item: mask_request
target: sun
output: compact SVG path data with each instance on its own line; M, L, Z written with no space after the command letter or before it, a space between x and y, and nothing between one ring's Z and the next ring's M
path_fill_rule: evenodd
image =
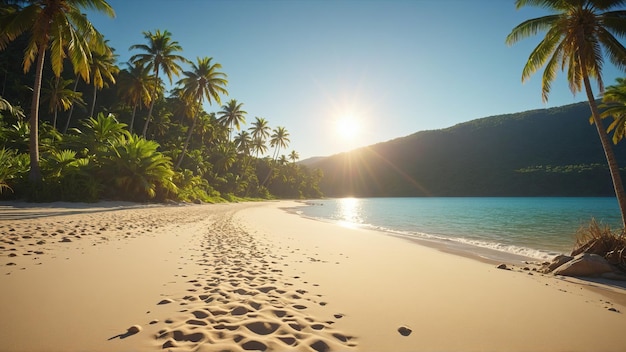
M336 121L335 130L338 136L343 139L348 141L353 140L359 135L361 129L361 125L358 120L354 116L348 115L340 118Z

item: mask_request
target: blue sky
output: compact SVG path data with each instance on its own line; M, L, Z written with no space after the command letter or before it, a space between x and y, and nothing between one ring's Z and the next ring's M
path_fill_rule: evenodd
M302 159L329 155L411 134L418 131L444 128L477 118L569 104L586 100L585 94L572 95L562 73L553 84L549 102L545 105L541 99L541 72L522 85L521 71L528 56L541 36L524 40L509 48L504 40L513 27L527 19L542 16L548 13L536 8L515 9L513 0L425 0L355 1L173 0L107 0L117 13L114 20L100 14L89 13L89 18L115 49L122 63L138 52L128 50L132 44L146 44L143 31L168 30L183 49L182 55L191 60L207 56L220 63L228 77L229 96L222 97L222 105L232 98L244 103L249 128L255 116L266 118L272 127L285 126L292 142L284 154L296 149ZM353 139L337 132L337 120L349 115L353 116ZM622 74L606 61L604 72L604 85L612 85ZM220 110L220 105L204 106L208 112Z

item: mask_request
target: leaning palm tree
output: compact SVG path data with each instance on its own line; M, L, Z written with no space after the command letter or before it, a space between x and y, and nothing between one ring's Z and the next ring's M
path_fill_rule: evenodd
M225 87L227 85L226 74L220 71L221 64L211 62L212 58L209 57L197 58L197 63L192 63L192 67L190 71L183 71L185 77L176 83L182 87L182 98L191 102L197 107L193 111L196 115L200 112L202 104L205 98L211 104L212 100L221 103L220 94L228 95L228 93ZM189 128L187 137L181 154L176 164L176 170L181 164L187 148L197 119L193 116L192 126Z
M177 41L172 41L170 32L166 30L162 32L157 29L155 33L147 32L143 32L144 36L148 41L148 45L143 44L131 45L130 50L136 49L145 52L134 55L130 58L131 62L143 65L153 70L155 82L159 82L159 76L161 69L167 76L171 84L172 82L172 76L177 75L183 70L178 63L189 63L187 59L174 53L182 51L182 48ZM152 99L142 134L145 139L148 126L150 121L156 99L156 90L152 95Z
M240 131L240 124L245 123L245 116L247 112L242 110L243 103L238 103L236 99L231 99L227 104L222 106L222 110L218 112L220 122L229 128L229 140L231 139L233 127Z
M94 87L90 112L89 116L93 117L94 115L97 95L97 91L100 90L107 85L106 81L114 84L116 83L115 76L119 71L119 67L115 65L117 55L114 54L114 49L107 46L101 51L97 51L93 52L90 62L90 66L92 81Z
M542 99L546 102L558 69L567 70L567 76L572 94L581 91L584 87L589 103L593 119L605 153L622 217L622 225L626 229L626 197L616 159L606 131L603 126L591 85L590 79L596 79L601 94L603 92L602 71L605 56L620 69L626 69L626 50L614 35L624 36L626 32L626 11L615 9L624 5L625 1L589 0L518 0L514 3L518 9L527 5L541 7L553 12L553 14L525 21L513 29L506 39L506 43L511 45L540 31L546 31L546 35L532 52L522 72L522 81L526 81L533 74L545 66L542 81Z
M25 72L29 71L34 62L36 68L29 120L31 125L29 146L30 160L30 168L29 179L37 183L41 181L41 172L39 164L38 125L39 109L44 61L48 51L54 76L59 77L63 68L63 59L69 58L73 66L75 73L79 74L85 81L89 82L90 71L89 62L92 50L103 50L105 44L102 36L82 13L80 9L93 9L114 17L114 11L105 0L26 0L23 7L15 7L2 13L0 23L0 50L4 50L9 43L24 33L29 33L30 37L24 54L23 67Z

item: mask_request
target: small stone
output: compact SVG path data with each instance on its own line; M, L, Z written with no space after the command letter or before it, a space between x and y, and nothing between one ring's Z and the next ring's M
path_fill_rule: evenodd
M59 242L71 242L73 241L69 238L66 237L64 238Z
M412 332L413 331L409 328L405 326L400 326L397 331L403 336L409 336Z
M608 311L620 313L620 311L613 307L607 309L610 310Z
M508 269L506 265L507 264L501 263L503 264L498 264L500 265L496 266L497 269L501 269L506 270Z
M127 329L127 334L132 335L139 333L142 329L140 325L133 325Z

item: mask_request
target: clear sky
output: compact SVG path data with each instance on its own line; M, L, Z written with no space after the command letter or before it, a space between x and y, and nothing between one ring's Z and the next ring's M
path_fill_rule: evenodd
M296 149L302 159L317 156L326 156L408 135L418 131L444 128L477 118L569 104L586 100L585 93L571 94L562 72L554 83L548 104L541 101L541 72L522 85L521 71L529 55L542 36L524 40L511 47L505 45L505 38L515 26L527 19L548 14L537 8L515 9L513 0L435 0L293 1L237 0L226 1L196 0L107 0L117 13L114 20L100 14L88 14L89 18L115 49L121 63L139 51L128 51L132 44L147 44L142 31L168 30L183 49L182 55L191 60L207 56L220 63L228 77L229 97L222 97L222 104L233 98L243 103L248 128L256 116L266 118L272 127L285 126L292 141L284 154ZM607 60L604 70L604 85L612 85L617 77L623 77ZM208 112L219 111L221 105L204 106ZM354 122L345 124L338 121L351 115ZM340 125L348 125L340 134Z

